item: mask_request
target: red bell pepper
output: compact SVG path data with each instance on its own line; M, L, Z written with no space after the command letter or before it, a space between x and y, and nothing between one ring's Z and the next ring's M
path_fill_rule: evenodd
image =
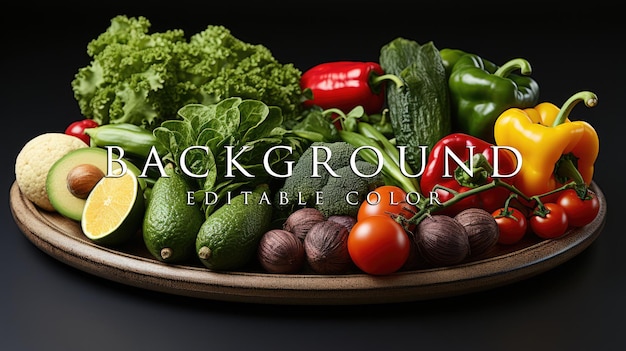
M439 202L443 203L453 198L455 193L462 193L484 184L491 182L494 168L494 145L481 139L462 133L453 133L439 140L429 154L428 162L420 181L420 186L423 193L430 194L433 190L438 197ZM448 207L441 209L440 213L454 215L467 208L481 208L491 213L504 205L511 192L503 187L496 187L470 196ZM516 171L517 160L511 151L501 148L498 152L497 172L502 175L511 175ZM451 157L446 155L446 148L460 159L469 170L470 158L473 158L471 170L473 174L469 173L456 163ZM513 185L516 177L501 177L500 180ZM450 169L446 171L446 164Z
M302 74L300 82L301 89L305 92L309 89L312 94L312 99L305 100L302 104L306 107L318 106L324 109L336 108L347 114L356 106L362 106L367 115L381 113L385 100L384 86L386 80L393 80L396 84L403 85L402 81L394 75L386 75L380 65L375 62L341 61L324 63L314 66Z

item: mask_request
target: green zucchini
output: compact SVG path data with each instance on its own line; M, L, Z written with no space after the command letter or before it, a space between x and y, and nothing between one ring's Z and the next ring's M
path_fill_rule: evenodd
M406 159L413 170L419 171L427 159L428 153L436 142L451 132L450 99L444 64L438 51L432 41L422 45L414 41L402 38L396 38L381 48L380 57L380 64L386 74L393 74L403 79L404 85L398 89L390 88L386 90L387 105L389 110L389 116L397 144L407 146ZM419 148L426 145L427 149Z

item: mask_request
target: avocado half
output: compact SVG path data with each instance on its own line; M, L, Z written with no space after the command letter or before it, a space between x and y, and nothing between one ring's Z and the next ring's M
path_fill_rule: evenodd
M82 220L82 215L86 200L76 197L68 190L67 181L67 176L70 171L77 166L84 164L90 164L96 166L106 175L107 173L107 150L97 147L88 147L75 150L68 153L54 163L48 173L46 181L46 189L50 201L54 209L59 213L64 216L77 221ZM131 162L124 160L128 170L139 176L140 170ZM113 167L116 169L120 168L119 163L113 161ZM140 179L140 184L142 188L145 186L145 180Z

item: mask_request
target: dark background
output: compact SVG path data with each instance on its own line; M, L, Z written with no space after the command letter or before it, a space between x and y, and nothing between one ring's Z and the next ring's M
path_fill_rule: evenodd
M624 70L621 2L606 5L596 1L576 5L531 1L513 2L504 8L499 2L468 2L461 4L445 1L431 3L388 1L377 2L312 0L298 3L226 1L222 3L178 1L157 3L89 2L33 6L27 2L2 8L0 46L2 133L4 169L0 184L3 189L0 268L0 343L3 350L115 350L284 349L341 349L590 350L614 350L626 347L623 334L626 290L624 252L626 241L621 220L623 189ZM515 57L524 57L533 65L533 76L541 86L541 100L560 104L577 91L590 90L599 96L599 105L593 109L577 106L571 118L588 120L597 130L602 144L594 178L608 200L608 214L604 231L590 247L567 263L533 278L485 292L421 302L360 306L276 306L230 303L174 296L138 289L97 278L62 263L40 251L23 236L11 216L8 194L14 179L14 159L27 140L47 131L62 131L71 121L82 119L69 84L79 68L89 63L85 45L108 27L111 18L119 14L148 17L154 31L181 28L189 35L202 30L209 24L225 24L239 39L267 46L282 63L292 62L303 71L320 62L339 60L377 60L380 47L399 36L425 43L432 40L439 49L450 47L475 52L499 64Z

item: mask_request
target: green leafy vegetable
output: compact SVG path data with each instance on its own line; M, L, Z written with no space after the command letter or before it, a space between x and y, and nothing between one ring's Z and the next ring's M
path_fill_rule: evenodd
M361 177L354 172L353 166L357 169L364 174L374 174L377 166L366 161L357 153L355 157L354 166L350 160L357 147L343 141L334 142L313 142L301 155L293 169L293 174L286 179L282 187L278 190L281 194L277 192L276 197L283 196L286 202L282 204L276 199L276 208L287 216L295 210L302 207L314 207L327 217L334 215L347 215L356 217L360 204L368 193L384 183L381 173L370 177ZM317 169L319 176L313 177L314 160L319 161L326 160L329 167L336 173L337 177L321 166ZM354 196L350 199L356 201L352 204L346 200L350 193ZM318 203L318 191L322 194L323 200ZM319 148L317 153L313 153L313 147ZM325 148L330 152L329 156Z
M334 125L330 122L328 117L324 113L324 111L321 107L313 106L302 112L301 120L292 127L291 130L294 134L311 142L331 142L340 140L337 130Z
M219 199L218 203L203 206L207 215L222 204L228 191L251 189L261 184L271 184L275 179L264 166L263 161L267 153L269 169L278 174L285 174L287 161L297 160L308 143L302 145L299 138L291 138L288 131L282 127L283 119L281 110L274 106L269 106L261 101L232 97L211 105L189 104L182 107L178 112L179 119L167 120L153 130L157 140L165 146L177 168L186 167L192 174L205 176L196 178L197 188L196 198L198 202L204 202L206 192L215 193ZM232 147L230 159L241 165L242 171L238 170L233 162L228 162L228 147ZM288 146L291 150L281 149L269 151L273 146ZM228 176L227 165L232 165L232 176ZM202 150L197 146L208 147ZM186 150L185 158L181 157Z
M285 121L296 118L300 111L301 90L299 84L301 73L293 64L283 64L277 61L266 47L244 42L234 37L229 30L221 26L208 26L205 30L193 35L187 40L183 31L178 29L157 33L148 33L151 23L144 17L117 16L112 19L110 27L87 45L87 52L93 61L87 66L80 68L72 82L72 88L82 114L102 124L127 122L152 129L165 120L174 119L179 108L185 105L195 103L208 105L230 97L258 100L281 109Z

